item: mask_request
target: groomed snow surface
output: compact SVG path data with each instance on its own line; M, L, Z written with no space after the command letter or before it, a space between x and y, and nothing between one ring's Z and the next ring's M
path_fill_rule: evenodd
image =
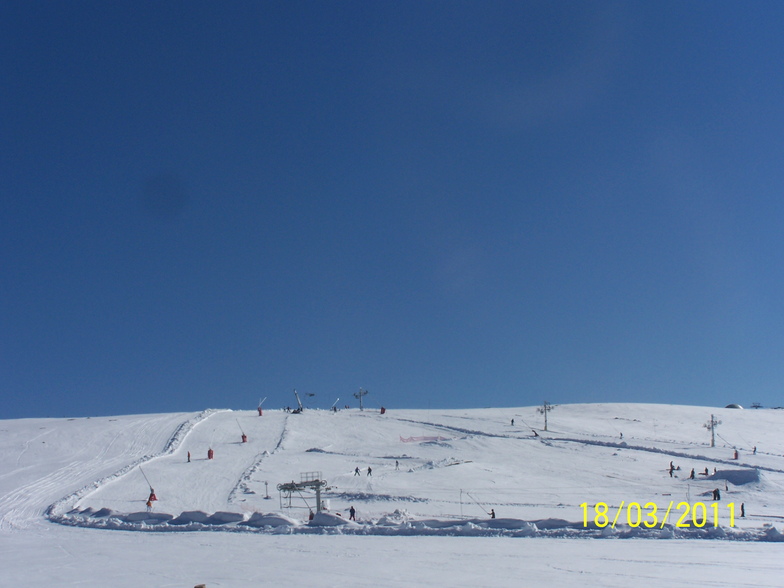
M548 432L536 407L457 410L326 411L307 410L303 413L209 410L198 413L75 419L32 419L0 421L0 560L3 586L245 586L261 584L343 586L617 586L642 585L781 586L784 515L784 448L780 444L784 411L630 404L557 405L548 415ZM278 485L323 479L321 514L313 490L278 491ZM713 413L719 421L713 448L705 425ZM595 503L607 503L607 524L596 514ZM656 522L647 516L651 502L658 507ZM157 500L146 506L152 486ZM348 520L353 505L357 521Z

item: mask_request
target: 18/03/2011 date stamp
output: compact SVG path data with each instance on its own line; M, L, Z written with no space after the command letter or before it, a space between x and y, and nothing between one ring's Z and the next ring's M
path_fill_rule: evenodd
M622 501L618 507L613 507L603 502L598 502L592 507L587 503L583 503L579 506L583 511L583 526L587 528L590 520L596 527L603 528L609 526L614 529L617 523L627 524L631 527L663 528L668 521L673 521L676 527L686 528L710 526L718 527L720 518L725 512L730 527L735 527L735 503L726 503L723 509L717 501L707 504L700 502L692 503L670 501L666 508L660 508L656 502L648 502L643 505L637 502L628 502Z

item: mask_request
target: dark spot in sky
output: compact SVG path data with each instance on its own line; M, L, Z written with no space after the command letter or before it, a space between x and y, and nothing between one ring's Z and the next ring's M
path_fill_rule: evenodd
M174 220L180 217L189 203L189 197L184 183L176 173L165 172L154 175L146 179L143 186L143 198L142 202L144 211L151 216L164 220Z

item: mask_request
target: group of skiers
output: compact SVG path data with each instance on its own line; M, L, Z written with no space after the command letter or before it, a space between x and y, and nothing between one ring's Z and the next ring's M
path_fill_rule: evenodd
M354 476L360 476L361 474L360 468L357 466L354 471ZM366 472L366 476L372 476L372 467L368 466ZM399 461L395 459L395 470L399 470Z
M691 468L688 478L690 480L695 480L697 475L708 476L710 475L708 467L705 467L703 472L695 472L695 468ZM721 492L719 488L716 488L711 491L713 501L721 501ZM668 470L670 477L673 477L673 472L681 470L680 466L675 466L672 460L670 461ZM745 504L741 502L740 509L740 518L745 518ZM728 491L728 483L725 479L725 491ZM717 469L715 466L713 470L713 475L717 475Z

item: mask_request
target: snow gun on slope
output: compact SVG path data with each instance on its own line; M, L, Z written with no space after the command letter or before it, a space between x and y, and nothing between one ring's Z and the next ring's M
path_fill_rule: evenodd
M296 392L296 389L293 391L297 402L298 408L291 413L296 414L300 414L302 413L304 409L297 391Z

